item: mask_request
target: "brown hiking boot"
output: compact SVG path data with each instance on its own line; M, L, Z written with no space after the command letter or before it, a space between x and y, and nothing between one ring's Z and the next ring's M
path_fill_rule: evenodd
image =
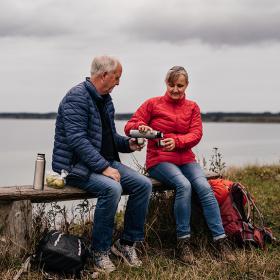
M194 261L194 255L191 246L190 238L188 237L186 238L178 238L177 240L176 257L181 261L185 263L192 264Z
M214 247L215 251L214 252L216 257L224 261L230 262L234 262L236 259L235 255L232 253L232 249L228 239L226 238L222 238L215 241L214 242Z

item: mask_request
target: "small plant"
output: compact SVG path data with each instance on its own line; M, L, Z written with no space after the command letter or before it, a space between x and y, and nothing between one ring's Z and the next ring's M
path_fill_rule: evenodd
M136 169L140 174L147 176L149 175L148 173L145 165L143 166L141 165L133 153L131 155L134 165L135 163Z
M84 224L89 220L92 218L92 214L93 210L95 207L94 205L91 205L88 199L85 199L75 207L75 211L79 213L79 221L83 223L81 224Z
M50 223L50 227L56 229L58 225L57 223L57 219L60 214L65 220L66 218L66 208L65 206L61 207L57 202L53 202L51 203L50 204L50 208L47 212L47 217ZM67 222L66 220L65 222Z
M31 243L31 248L35 248L37 245L43 234L44 230L48 228L49 226L49 222L46 215L46 203L40 203L33 206L32 223L32 230L33 228Z
M73 211L79 214L75 214L75 219L74 217L72 224L71 222L72 228L72 232L75 234L79 234L86 238L86 239L90 239L92 234L93 213L94 212L95 204L91 203L88 199L85 199L75 207L75 211Z
M222 158L222 154L219 152L217 147L214 147L213 150L213 154L211 156L210 161L209 159L210 163L209 171L211 171L217 173L221 175L225 172L226 165Z

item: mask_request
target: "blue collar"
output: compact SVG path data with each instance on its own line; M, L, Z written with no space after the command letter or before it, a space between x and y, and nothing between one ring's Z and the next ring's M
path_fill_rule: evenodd
M87 90L93 99L98 102L107 102L111 100L112 99L110 95L111 94L107 94L102 96L97 90L95 86L91 82L89 77L86 77L86 81L85 79L84 84Z

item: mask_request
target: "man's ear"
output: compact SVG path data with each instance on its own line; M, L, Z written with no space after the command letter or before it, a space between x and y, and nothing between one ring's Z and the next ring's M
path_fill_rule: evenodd
M102 78L102 80L104 80L108 74L107 70L106 72L103 72L101 76Z

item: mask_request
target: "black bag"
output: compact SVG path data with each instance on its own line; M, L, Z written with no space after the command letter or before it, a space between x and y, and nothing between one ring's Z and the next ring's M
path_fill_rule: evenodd
M66 275L74 275L78 276L83 269L86 263L87 258L89 255L89 251L87 248L83 239L77 236L63 233L58 231L53 230L46 233L39 243L34 258L36 264L45 271L49 272L53 272Z

